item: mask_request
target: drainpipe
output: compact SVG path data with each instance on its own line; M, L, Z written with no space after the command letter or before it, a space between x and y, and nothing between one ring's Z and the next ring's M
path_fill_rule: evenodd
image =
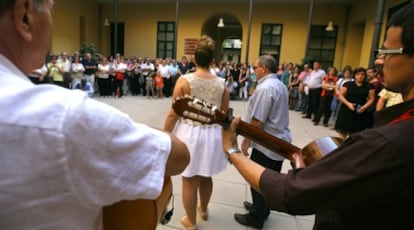
M253 4L253 0L250 0L249 8L248 23L248 28L246 46L246 52L245 63L250 63L248 62L249 58L250 41L251 31L252 18Z
M178 41L177 43L178 34L177 36L178 30L178 26L179 14L180 0L176 0L176 14L175 21L174 38L175 43L174 46L175 51L174 54L176 56L171 58L177 59L177 45Z
M379 40L381 32L382 22L383 22L384 8L385 1L383 0L378 0L378 4L375 24L373 40L370 54L369 65L373 65L375 60L375 49L376 51L379 47Z
M310 0L309 14L308 19L308 30L306 46L305 53L305 59L307 58L308 54L309 45L310 39L311 30L312 26L313 10L314 4L314 0Z
M344 33L343 37L342 46L342 54L340 58L340 67L338 71L343 69L344 64L343 62L345 50L346 44L346 39L349 31L350 17L351 8L351 4L350 3L347 7L345 19Z
M114 54L113 52L114 58L117 53L118 51L117 42L118 44L118 0L114 0L114 16L115 14L114 21Z

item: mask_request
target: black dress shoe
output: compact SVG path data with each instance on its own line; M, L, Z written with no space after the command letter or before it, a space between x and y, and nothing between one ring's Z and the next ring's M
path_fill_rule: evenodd
M311 119L311 117L306 115L302 116L302 118Z
M234 216L236 221L241 224L245 226L254 227L252 228L262 229L263 227L263 223L258 222L252 218L249 214L237 214L237 212Z
M246 210L251 211L253 204L251 202L245 201L244 200L243 204Z

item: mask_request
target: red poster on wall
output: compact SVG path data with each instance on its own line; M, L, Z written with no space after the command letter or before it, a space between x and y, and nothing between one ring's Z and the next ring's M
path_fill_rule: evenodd
M184 54L193 55L195 52L196 47L198 39L190 38L186 38L188 39L184 39Z

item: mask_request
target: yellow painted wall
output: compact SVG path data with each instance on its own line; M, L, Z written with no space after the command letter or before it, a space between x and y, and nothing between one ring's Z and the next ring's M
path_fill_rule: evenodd
M248 60L251 64L259 54L260 46L260 36L262 23L278 23L283 24L283 32L281 54L280 61L287 62L301 63L304 58L307 38L308 14L309 8L308 4L300 5L277 4L277 6L265 4L255 4L253 9L249 56ZM131 4L129 5L120 5L119 21L125 22L125 56L146 56L153 57L156 52L156 25L157 21L175 21L175 4L170 4L156 5L152 4L138 5ZM242 37L243 43L241 60L245 60L248 28L248 16L249 4L235 4L231 5L221 4L219 8L215 5L199 4L181 4L180 9L177 41L177 57L181 57L184 53L184 38L198 38L201 34L203 25L211 16L223 13L232 15L238 18L242 26L243 35ZM343 6L319 6L314 8L314 24L325 25L328 23L327 16L332 19L339 28L343 27L345 14L343 10ZM108 17L113 21L112 5L106 5L104 8L104 17ZM338 32L337 53L342 54L341 32ZM106 38L104 43L106 46L102 53L109 54L109 38ZM109 32L104 34L109 37Z
M53 15L53 32L51 52L54 53L59 53L62 51L66 51L71 54L78 50L83 42L93 42L97 46L99 46L99 26L98 6L95 1L75 0L56 0ZM81 41L80 23L81 17L83 15L85 24L84 28L84 41Z

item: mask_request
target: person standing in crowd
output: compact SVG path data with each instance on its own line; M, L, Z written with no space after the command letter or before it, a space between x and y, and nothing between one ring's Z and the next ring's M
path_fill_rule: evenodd
M172 93L171 91L171 87L172 83L171 78L170 67L168 63L167 59L162 59L160 64L158 66L158 70L157 75L161 76L163 81L163 85L162 92L163 96L168 97L170 97ZM156 95L159 97L160 97L160 95Z
M121 98L124 94L123 89L125 77L125 73L127 69L127 64L125 63L125 59L119 55L117 55L117 59L116 59L113 67L114 69L114 78L113 82L115 90L115 97L117 98Z
M59 86L63 86L63 71L64 73L63 65L60 63L58 63L58 56L54 55L52 55L51 61L47 64L47 68L48 70L47 74L53 81L53 83Z
M367 80L374 86L375 94L374 92L375 98L375 99L373 103L368 107L366 111L367 115L366 128L372 128L374 124L374 114L376 110L377 103L379 98L378 94L383 88L383 79L379 74L376 67L371 67L367 68Z
M95 75L97 68L97 64L95 60L96 59L93 59L91 54L89 53L85 53L85 57L82 59L82 63L85 69L84 74L84 79L85 77L87 81L90 82L93 87L95 87Z
M326 75L325 71L321 69L320 63L318 62L314 62L313 65L313 69L310 73L305 79L304 77L304 82L305 86L307 86L309 90L308 97L307 111L303 118L306 118L311 119L313 114L315 120L315 115L319 106L320 97L322 88L321 87L323 79Z
M177 79L180 77L180 72L179 65L178 65L176 60L174 58L169 65L169 69L171 76L171 92L175 91L174 90Z
M63 53L62 51L59 60L58 58L58 63L63 66L63 87L70 89L73 87L71 87L72 85L71 70L72 62L69 60L67 52L63 51Z
M290 74L288 82L289 98L289 108L290 110L294 110L296 108L298 100L299 93L298 89L299 89L300 82L299 80L300 72L300 68L297 64L293 69L292 74Z
M250 73L250 69L247 63L243 63L241 66L240 70L239 81L238 80L239 88L239 98L242 99L247 100L249 96L248 93L249 81Z
M180 75L183 75L188 73L189 71L189 63L186 56L182 56L181 60L178 64L178 65L180 71Z
M303 113L301 114L306 114L307 110L308 100L308 92L309 92L308 88L305 84L304 81L310 73L313 70L310 68L310 64L306 63L305 63L303 67L304 68L302 72L300 73L299 78L299 85L298 92L299 92L297 105L295 109L297 111Z
M196 71L196 64L194 60L194 56L190 56L190 59L188 65L188 73L191 73Z
M281 80L285 85L287 88L289 85L289 81L291 74L292 76L293 70L293 63L289 63L285 65L287 66L286 67L282 75Z
M337 119L335 125L335 130L339 133L340 137L344 139L351 134L364 130L366 128L367 116L366 109L374 102L375 98L375 90L373 85L366 80L366 70L362 67L358 67L353 71L354 81L349 81L344 84L339 93L338 98L342 105L339 109Z
M287 87L278 79L276 74L277 62L271 55L264 55L256 59L253 66L254 72L257 78L258 84L255 91L248 101L247 113L245 117L247 123L283 140L291 143L291 134L289 128L289 118L288 95ZM252 203L244 201L244 205L248 212L247 214L235 214L235 220L242 225L258 228L262 228L265 221L268 217L270 213L270 208L257 188L251 186ZM248 148L252 147L250 159L258 164L262 166L280 172L284 158L276 152L259 145L248 139L244 138L241 145L241 151L243 155L248 156ZM236 148L231 151L240 151Z
M154 65L149 58L144 58L143 62L140 67L141 67L142 75L145 80L145 84L144 82L145 87L144 96L147 95L149 99L149 96L154 97L153 90L154 92L153 87L154 87L153 83L150 83L151 82L153 82L153 74L155 70L155 66ZM149 83L151 84L151 87L153 88L149 88ZM151 96L147 93L152 92Z
M208 206L213 190L213 185L212 176L226 169L227 161L224 157L221 136L221 126L218 124L209 125L191 121L180 117L171 108L165 120L164 129L172 132L178 136L182 141L186 143L191 155L191 161L182 174L182 195L185 214L181 219L182 224L187 230L196 229L196 213L198 209L201 219L208 220ZM225 86L224 79L214 76L210 73L209 68L214 59L215 43L209 36L202 36L198 41L195 53L196 71L182 76L178 80L173 94L173 98L179 97L185 94L207 101L217 106L220 111L227 112L229 105L229 95ZM197 206L197 193L199 193L199 203Z
M278 79L283 82L282 79L283 74L285 71L285 67L283 63L279 63L278 65L278 69L276 73Z
M73 60L71 68L72 76L71 75L72 81L72 87L75 83L80 82L83 77L85 69L83 65L80 61L80 57L78 56L74 56L74 60Z
M141 72L139 60L137 58L133 58L132 60L131 73L131 80L130 87L131 95L135 96L139 95L140 91L140 84Z
M259 165L243 156L240 152L232 152L228 154L229 159L245 179L264 196L267 204L274 210L294 215L316 215L313 230L332 229L396 229L400 230L411 229L413 225L411 210L414 204L412 197L414 193L414 166L412 132L414 128L414 44L412 39L414 35L414 2L405 6L394 14L389 21L383 47L378 54L376 63L384 66L384 87L402 94L404 102L394 106L386 108L376 113L376 124L373 128L351 135L344 143L331 153L302 169L301 153L293 153L296 168L282 174ZM237 138L236 129L241 117L236 117L228 130L223 130L223 146L225 152L237 146Z
M101 61L102 62L98 64L98 72L97 77L98 83L99 93L101 97L112 96L111 82L109 77L110 69L110 65L109 65L106 57L102 57Z
M47 51L51 47L53 0L2 0L0 6L0 105L0 111L8 111L0 114L0 176L0 206L0 229L102 229L102 207L123 200L146 199L154 199L159 196L163 187L164 177L179 174L189 162L189 154L186 145L173 135L135 122L126 114L98 101L88 98L86 94L77 90L70 90L50 84L39 86L32 83L27 76L32 70L43 66Z
M314 125L318 125L323 114L324 117L323 120L323 126L327 127L328 125L329 120L331 116L331 105L333 98L335 94L335 90L337 81L337 72L335 68L333 67L329 67L328 69L328 73L325 77L322 84L321 98L320 100L319 107L316 113L314 121Z
M333 115L332 116L334 121L336 121L339 109L342 104L339 100L338 97L339 94L342 87L346 82L354 80L352 76L352 67L348 65L344 67L342 73L341 73L336 85L335 90L335 94L333 99L331 103L331 110L333 113Z
M159 71L155 74L154 78L155 94L157 99L163 99L164 95L163 96L164 82L164 78L160 75Z

